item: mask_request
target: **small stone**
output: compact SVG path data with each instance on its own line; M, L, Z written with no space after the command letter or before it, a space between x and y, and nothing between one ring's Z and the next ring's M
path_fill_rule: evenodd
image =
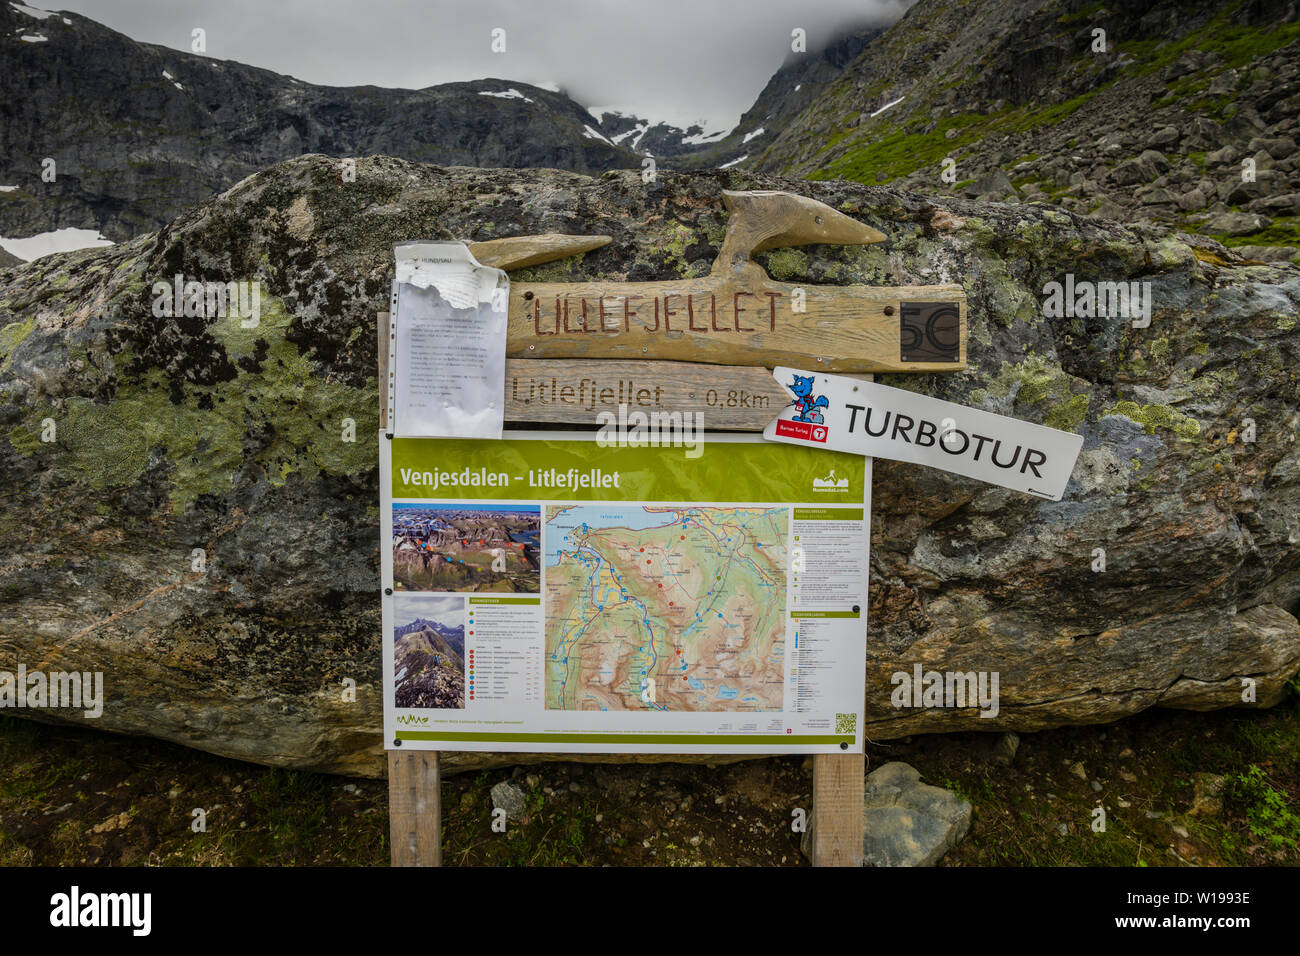
M1124 782L1132 783L1136 783L1138 779L1137 775L1127 770L1120 770L1119 775Z
M1068 835L1069 831L1068 824L1062 823L1058 825L1057 830L1059 835L1064 836Z
M1230 211L1213 217L1205 224L1205 228L1212 233L1221 233L1231 237L1251 234L1262 230L1271 224L1271 220L1267 217L1257 213L1235 212Z
M1102 783L1096 780L1092 780L1090 783L1091 787L1094 792L1102 792L1103 788Z
M1135 756L1134 752L1130 747L1125 747L1119 754L1120 759L1129 759Z
M1020 742L1019 736L1013 732L1008 732L1000 735L994 749L993 760L1003 766L1010 766L1014 761Z
M690 838L689 842L692 847L698 847L702 842L702 835L696 834Z
M1154 147L1171 145L1177 143L1182 137L1180 130L1175 126L1169 125L1158 130L1147 139L1147 145Z
M1225 775L1209 773L1196 773L1193 778L1194 793L1192 806L1189 812L1191 816L1214 818L1220 816L1223 811L1223 793L1225 785Z
M92 827L92 832L98 834L120 829L126 827L130 821L130 817L127 812L123 812L115 816L111 817Z
M492 787L490 794L494 808L504 811L508 820L519 820L523 818L526 807L526 793L513 782L503 781Z
M1185 839L1189 838L1190 835L1188 830L1184 827L1180 825L1173 825L1171 828L1174 833Z

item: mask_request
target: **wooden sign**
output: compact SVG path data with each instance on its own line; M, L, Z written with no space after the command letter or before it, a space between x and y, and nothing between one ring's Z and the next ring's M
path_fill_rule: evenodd
M883 240L885 235L815 200L781 192L725 192L723 198L731 212L724 244L709 276L652 282L512 283L506 355L516 358L600 358L651 360L668 359L736 365L797 365L833 371L955 371L966 367L966 301L960 285L882 287L801 285L775 281L748 256L760 250L811 243L864 244ZM563 237L536 237L551 258L562 248ZM504 269L518 264L499 247L485 251ZM522 242L517 251L530 262L542 261Z
M708 276L654 282L514 283L509 300L505 394L507 421L595 425L597 413L621 408L661 414L701 412L707 429L760 430L788 405L789 397L767 369L780 364L827 372L958 371L966 367L967 317L965 296L958 285L883 287L794 284L772 280L750 255L769 249L808 244L863 244L885 240L884 234L817 201L784 192L723 192L730 215L723 245ZM437 865L441 862L438 752L388 751L392 853L395 865ZM864 754L818 754L814 759L814 865L862 865ZM539 235L470 243L469 250L480 263L508 270L579 254L608 244L609 236ZM386 316L380 323L380 382L388 383L393 333Z
M592 425L601 411L618 412L619 405L649 413L699 413L706 428L726 430L761 430L790 400L766 368L757 367L729 367L694 363L599 360L549 360L531 361L513 359L506 361L506 421L559 423Z

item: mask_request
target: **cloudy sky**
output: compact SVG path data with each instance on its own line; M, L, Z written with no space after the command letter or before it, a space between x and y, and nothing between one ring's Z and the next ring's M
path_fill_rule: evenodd
M189 51L192 28L205 29L209 56L240 61L319 84L418 88L445 82L494 77L563 87L582 105L617 107L651 119L663 119L682 125L704 118L710 131L733 126L789 52L791 30L804 28L811 48L825 42L836 29L849 24L890 23L897 19L913 0L583 0L364 0L39 0L35 5L76 11L136 39ZM506 31L506 53L491 52L491 31L498 26Z

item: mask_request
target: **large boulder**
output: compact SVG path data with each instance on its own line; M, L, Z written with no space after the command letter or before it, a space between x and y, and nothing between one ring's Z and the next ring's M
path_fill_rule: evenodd
M431 167L380 157L358 161L355 182L343 182L337 161L308 155L256 174L157 232L111 248L54 256L0 273L0 669L103 670L107 700L96 728L156 736L245 760L358 774L382 774L375 315L387 304L394 242L424 237L480 240L533 232L610 233L614 241L589 255L516 272L515 279L675 278L708 267L725 230L722 188L784 188L816 197L888 234L880 245L776 250L758 257L781 280L833 284L963 283L969 297L970 368L962 374L881 377L887 383L1084 434L1084 448L1064 501L1051 503L907 463L876 462L866 730L873 739L950 729L1025 730L1116 719L1156 705L1200 709L1275 703L1300 663L1300 468L1297 310L1300 272L1288 264L1249 263L1209 240L1165 238L1039 206L927 199L891 188L778 180L730 170L641 180L634 171L602 174ZM1044 318L1042 287L1072 272L1078 280L1150 282L1155 302L1151 326L1135 330L1125 318ZM894 709L892 676L920 664L926 669L998 672L1001 704L994 718L970 709ZM261 324L154 315L151 286L176 276L205 281L253 280L261 284ZM461 754L446 759L449 770L518 758ZM17 712L42 719L81 720L67 711Z

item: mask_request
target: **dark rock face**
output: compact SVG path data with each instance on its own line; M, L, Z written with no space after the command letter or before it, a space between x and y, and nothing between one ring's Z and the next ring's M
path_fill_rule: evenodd
M951 0L922 0L826 84L745 166L774 174L887 182L940 195L962 190L971 199L987 195L979 186L993 175L1009 178L1001 200L1050 203L1079 214L1153 223L1169 229L1215 236L1254 258L1294 259L1300 241L1295 194L1300 191L1300 157L1293 144L1300 131L1300 7L1293 3L1142 2L1126 0L1099 5L1078 0L1014 0L973 6ZM949 178L941 178L947 160L953 164Z
M112 248L47 257L0 273L0 551L0 669L103 670L106 702L97 728L156 736L252 761L360 774L382 773L381 726L375 314L387 303L394 243L417 237L480 239L539 232L608 233L614 241L589 255L513 273L516 281L678 277L717 254L725 224L722 188L786 189L811 195L888 234L879 246L773 250L758 259L783 280L831 284L963 283L969 299L971 369L951 376L885 376L888 383L1084 434L1085 446L1064 501L1047 503L944 473L881 460L875 468L867 717L873 739L946 729L1021 730L1116 719L1154 705L1200 709L1273 703L1300 664L1300 378L1300 269L1246 262L1210 239L1167 238L1042 207L927 199L888 187L795 182L731 172L664 175L647 187L634 170L602 174L427 167L380 156L359 161L356 182L342 183L335 160L309 155L259 173L158 231ZM1045 318L1041 290L1071 272L1078 280L1150 282L1154 305L1150 328L1134 329L1126 318ZM892 676L919 663L927 670L996 671L1001 705L993 719L971 710L893 708ZM179 274L190 280L259 282L261 323L153 315L151 286ZM450 768L482 765L491 757L448 756ZM23 712L42 719L81 720L79 712ZM1256 703L1243 703L1243 677L1254 681Z
M824 48L800 54L791 53L769 80L752 105L727 135L704 144L663 153L674 156L676 168L701 169L735 162L756 168L762 165L768 150L791 125L820 98L872 41L884 32L879 26L863 25L839 32ZM799 146L810 154L820 151L821 142L813 147L804 139ZM654 141L648 136L642 143L654 149Z
M254 67L139 43L75 13L36 19L5 2L0 9L0 183L21 188L0 194L0 235L18 237L65 227L96 228L116 242L159 227L176 215L263 167L308 152L344 158L384 153L424 162L495 167L536 166L591 172L640 165L637 156L602 139L593 118L568 97L521 83L491 79L412 90L320 87ZM42 181L44 159L55 160L55 181ZM46 38L39 42L23 41L22 36Z

